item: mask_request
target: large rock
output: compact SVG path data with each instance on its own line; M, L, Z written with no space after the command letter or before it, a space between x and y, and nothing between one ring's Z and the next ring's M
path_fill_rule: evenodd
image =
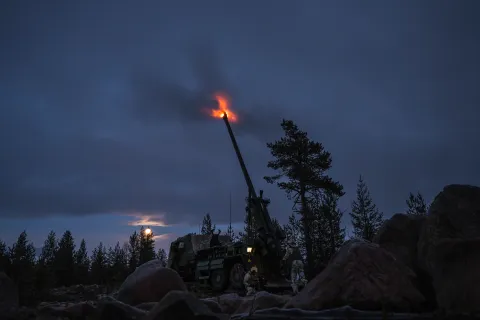
M131 274L127 278L119 289L117 299L120 301L130 305L136 305L145 302L158 302L168 293L173 290L188 291L183 281L176 271L172 269L163 267L162 263L163 262L157 259L148 262L140 266Z
M418 260L421 267L432 276L439 309L449 314L476 314L480 313L480 249L480 188L466 185L448 185L436 197L430 207L428 216L421 233L418 244Z
M412 269L416 269L417 265L417 246L422 226L427 217L424 216L403 214L399 213L394 215L384 223L374 238L372 242L378 244L383 248L392 253L399 260Z
M236 293L227 293L229 294L224 294L215 298L211 298L214 299L219 304L223 313L228 314L232 314L236 312L236 311L240 306L243 302L244 298L243 298Z
M414 311L421 309L425 299L421 293L416 289L412 282L415 276L412 270L396 259L392 254L375 244L358 240L351 240L346 243L332 259L324 271L309 282L301 292L290 300L284 307L289 308L297 308L309 310L318 310L348 305L362 310Z
M99 302L97 310L95 319L100 320L109 320L113 319L118 320L131 320L142 319L146 316L147 312L138 308L126 304L114 299L106 299ZM85 319L84 317L80 319Z
M19 306L19 300L17 288L13 280L8 277L4 272L0 272L0 315L10 314L16 310Z
M386 250L393 254L396 258L414 271L417 276L413 282L426 299L425 309L433 311L436 307L436 300L431 278L426 272L420 268L418 264L417 253L418 242L422 228L426 220L426 216L401 214L401 213L394 215L384 223L374 238L372 242L379 244L381 248Z
M196 319L207 320L218 320L227 318L217 314L215 314L202 302L195 297L190 293L182 291L171 291L149 312L145 320L192 320Z
M258 292L253 296L245 297L235 311L234 314L252 313L256 311L261 310L273 308L278 308L282 307L290 300L290 296L285 296L272 294L264 291L260 291L262 292Z
M96 310L96 306L92 302L88 301L84 301L80 302L43 302L38 305L37 308L39 316L62 317L72 319L84 319L91 316L95 314Z

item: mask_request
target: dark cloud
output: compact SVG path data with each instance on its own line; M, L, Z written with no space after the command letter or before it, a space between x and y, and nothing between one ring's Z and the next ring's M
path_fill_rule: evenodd
M358 175L363 174L379 207L388 215L402 209L408 192L419 190L431 198L447 183L480 183L479 164L478 121L480 56L476 2L413 2L361 5L354 1L340 4L276 2L263 1L254 8L245 3L206 5L192 2L190 6L135 6L124 1L116 1L114 12L110 5L85 1L74 5L61 2L24 7L10 1L0 20L0 46L7 49L0 53L0 215L14 217L111 213L167 213L169 222L193 220L209 210L220 223L227 221L229 192L234 195L234 220L241 221L246 187L222 120L209 118L202 110L213 105L212 94L218 90L228 93L241 121L233 126L255 184L272 197L272 212L285 218L292 206L275 186L266 186L261 177L269 173L265 166L270 155L264 144L280 136L280 120L285 117L294 120L315 139L323 142L334 158L332 176L344 184L347 192L341 204L346 209L352 199Z

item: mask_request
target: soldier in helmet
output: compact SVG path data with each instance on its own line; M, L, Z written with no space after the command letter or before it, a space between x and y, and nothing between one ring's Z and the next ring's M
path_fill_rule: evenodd
M257 274L258 270L256 266L254 266L245 274L244 279L244 284L247 291L246 295L249 296L253 295L256 291L256 287L258 282L258 278Z
M298 292L299 286L304 286L307 282L304 275L304 266L301 255L300 251L293 241L289 241L285 256L283 257L283 261L287 266L291 266L291 272L290 272L292 291L295 296Z

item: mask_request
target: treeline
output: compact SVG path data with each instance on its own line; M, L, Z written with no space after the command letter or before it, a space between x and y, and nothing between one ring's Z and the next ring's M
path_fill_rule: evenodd
M117 287L137 266L154 259L161 259L166 266L167 256L165 250L161 249L155 252L153 232L142 227L139 232L135 231L122 246L119 242L113 247L108 248L102 243L98 244L88 255L86 241L82 239L77 249L72 233L67 230L58 240L55 232L51 231L45 241L40 256L36 258L36 250L33 243L29 241L26 232L22 232L15 243L10 248L0 239L0 270L6 273L18 286L20 301L21 305L32 305L38 302L51 288L79 284L94 284L103 285L110 289Z
M346 230L340 225L345 211L338 207L339 200L344 194L343 187L341 183L331 178L328 173L332 166L332 156L321 143L311 140L305 131L300 130L293 121L283 120L281 126L285 135L278 140L267 144L273 159L267 163L267 167L274 171L274 175L265 177L266 182L277 185L293 203L293 211L287 224L282 227L286 234L287 238L284 244L291 241L301 248L306 258L306 271L310 277L318 273L328 262L344 242L346 237ZM348 238L361 238L371 241L384 221L383 213L379 211L373 200L364 178L360 176L357 187L355 200L352 201L349 213L352 228ZM414 194L410 193L406 201L408 214L425 214L428 210L425 200L420 193ZM235 234L230 226L226 233L234 240L247 240L247 235L255 236L256 228L254 218L247 215L245 219L245 227L243 232ZM202 233L208 234L216 228L208 214L203 218ZM270 203L270 199L265 199L266 206ZM273 218L273 223L280 225L277 220Z

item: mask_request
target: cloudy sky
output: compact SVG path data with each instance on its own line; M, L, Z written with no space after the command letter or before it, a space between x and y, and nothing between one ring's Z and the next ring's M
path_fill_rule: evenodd
M249 1L50 1L1 1L0 20L0 237L10 244L24 228L38 247L52 228L59 234L70 228L76 239L85 238L90 248L102 241L108 245L124 241L138 225L150 225L159 236L158 245L166 248L173 238L197 229L206 211L225 229L229 219L229 194L232 193L233 222L239 225L243 220L246 187L223 121L208 117L201 109L209 106L214 91L228 92L241 120L233 127L256 187L272 199L271 214L284 223L293 206L280 190L263 182L262 177L271 173L265 166L270 157L265 143L281 137L280 119L292 119L333 154L332 177L346 186L341 208L348 211L359 175L363 175L380 210L387 216L404 210L407 193L421 191L429 200L448 183L480 184L479 115L480 89L478 1Z

